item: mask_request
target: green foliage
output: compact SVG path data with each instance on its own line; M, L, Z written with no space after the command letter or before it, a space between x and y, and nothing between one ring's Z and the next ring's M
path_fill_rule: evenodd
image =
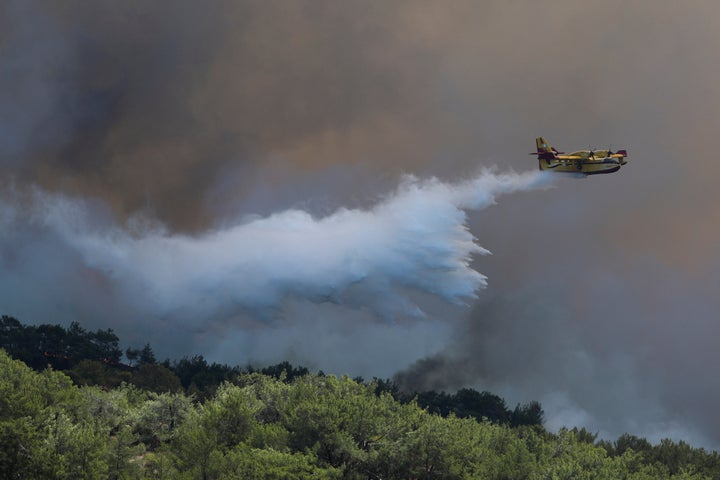
M627 451L632 450L636 452L647 452L652 448L651 444L646 439L637 437L637 436L626 434L622 434L614 443L614 445L608 453L615 455L621 455Z
M32 419L25 417L0 420L0 478L32 478L37 472L38 462L35 453L39 448L41 436Z
M57 412L46 419L43 428L43 441L38 450L37 455L43 474L43 478L66 479L95 479L106 478L108 471L108 443L109 430L96 422L90 421L78 421L61 412Z
M202 355L190 358L184 357L180 360L172 363L168 362L164 365L171 369L178 377L182 386L187 392L196 394L199 398L203 399L210 398L214 393L216 389L222 382L231 380L242 372L238 368L216 363L209 364Z
M108 451L108 480L120 480L137 478L140 472L140 468L137 463L132 460L144 452L144 445L138 441L138 436L133 430L132 426L124 423L110 439Z
M278 451L271 448L261 449L251 448L244 445L240 445L228 452L220 461L218 478L233 480L255 479L260 480L281 480L285 479L310 480L329 480L342 478L340 471L334 468L318 466L316 460L313 455L298 452L292 453Z
M264 375L272 377L276 379L283 380L286 382L291 382L295 379L309 374L309 370L304 367L293 367L287 360L278 364L269 366L261 369L259 372ZM251 374L253 369L249 368Z
M582 442L590 444L594 444L598 436L598 433L593 433L588 430L584 427L580 429L574 427L571 431L575 436L579 442Z
M143 363L130 374L129 382L142 389L158 393L169 392L180 392L182 388L179 378L168 368L162 365Z
M179 471L191 473L193 478L207 479L212 466L211 460L216 460L214 453L220 454L220 440L218 436L218 430L212 427L210 420L205 418L203 412L194 410L180 427L173 442L173 450L175 455L177 467Z
M706 480L720 478L720 455L666 439L655 445L642 438L625 434L612 443L581 427L552 434L542 428L543 410L536 401L509 410L501 397L465 388L453 394L426 391L409 398L402 395L391 381L374 379L368 385L361 379L309 373L286 362L258 371L243 371L196 357L158 364L148 344L144 350L129 350L128 358L138 362L135 368L71 354L70 377L53 369L34 370L0 350L0 478L95 479L341 479L364 479L611 480ZM57 351L114 354L117 341L111 331L91 333L74 324L67 330L48 326L26 328L10 317L1 317L0 341L34 361L38 350L30 348L27 338L62 347Z
M522 406L518 404L510 415L509 421L510 425L515 427L525 425L542 425L544 418L544 412L539 402L533 401Z
M277 378L259 373L236 375L231 383L225 382L202 404L181 392L155 393L127 383L111 389L95 386L75 387L64 374L48 370L38 373L0 351L0 478L99 479L297 479L462 479L647 480L705 480L719 477L720 463L719 455L668 440L654 446L643 439L624 434L614 444L596 441L596 434L577 428L550 434L537 425L518 427L474 418L479 409L504 406L495 396L465 390L456 406L467 414L463 419L452 412L445 417L428 411L415 402L401 403L375 381L367 384L345 377L303 374L288 382L283 374ZM532 408L520 407L515 410L529 412Z
M22 362L10 359L4 351L0 351L0 478L103 478L105 466L103 458L106 432L94 424L81 420L83 407L81 393L63 373L47 370L41 373L34 372Z
M140 440L152 450L158 449L172 441L179 428L194 409L191 397L176 393L149 394L147 401L143 402L137 410L136 429Z
M74 383L78 385L95 386L95 385L107 388L114 388L119 386L125 382L129 382L132 377L131 372L118 369L96 360L83 359L72 368L65 372L72 378Z
M138 463L141 466L146 479L153 480L158 480L175 479L179 477L179 472L174 467L171 453L170 453L168 448L146 453L142 463Z

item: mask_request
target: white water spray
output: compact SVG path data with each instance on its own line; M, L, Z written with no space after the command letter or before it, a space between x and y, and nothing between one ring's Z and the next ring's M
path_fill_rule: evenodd
M497 195L540 187L547 182L538 172L497 174L486 170L474 179L457 184L406 177L395 191L370 209L340 209L327 217L317 218L302 210L288 210L195 237L155 231L136 236L116 227L100 230L91 225L91 216L81 203L64 197L38 195L42 222L60 235L82 258L87 268L98 270L114 284L117 291L133 301L149 305L155 315L171 315L175 312L209 317L243 310L258 314L281 307L282 300L291 297L317 302L330 302L369 310L381 316L422 315L421 310L407 298L406 291L415 290L436 295L450 302L461 303L474 297L477 290L486 286L486 277L470 267L471 256L489 254L467 229L465 209L480 209L492 204Z

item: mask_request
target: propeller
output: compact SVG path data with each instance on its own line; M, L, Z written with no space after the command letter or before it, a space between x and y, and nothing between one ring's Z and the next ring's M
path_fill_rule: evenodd
M620 165L622 165L621 161L616 158L613 158L614 153L611 148L611 144L607 150L607 152L605 162L610 163L614 163Z

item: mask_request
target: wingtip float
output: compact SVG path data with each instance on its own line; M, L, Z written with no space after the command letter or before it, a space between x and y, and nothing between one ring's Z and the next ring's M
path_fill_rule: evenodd
M623 149L614 152L608 148L604 150L581 150L566 154L555 149L542 137L537 137L536 141L537 151L529 154L538 156L539 170L563 173L578 174L584 176L614 173L627 163L627 151Z

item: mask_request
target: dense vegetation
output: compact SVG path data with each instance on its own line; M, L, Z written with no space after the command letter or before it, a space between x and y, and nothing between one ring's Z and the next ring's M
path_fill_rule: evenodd
M211 391L196 387L204 396L187 392L193 384L190 366L204 363L186 358L185 378L170 368L181 363L141 363L139 353L132 368L113 366L103 360L68 360L69 372L76 374L79 366L92 361L133 379L145 364L166 369L179 380L172 389L147 388L122 380L116 387L80 385L63 372L48 368L37 371L0 350L0 478L45 479L343 479L463 479L720 479L720 456L668 440L654 446L643 439L624 434L615 442L596 442L595 435L583 429L563 430L553 435L538 425L513 426L512 413L505 419L477 421L471 410L487 399L498 406L492 395L469 390L452 395L443 394L446 405L466 408L467 418L461 418L451 411L433 413L413 401L398 401L388 382L340 378L281 365L263 372L218 369L218 376L228 377ZM145 349L145 362L151 362L150 349Z
M310 373L306 367L294 367L288 361L256 370L251 365L243 368L208 362L201 356L185 357L177 361L158 362L150 345L146 344L142 349L126 348L125 353L128 363L121 363L122 355L117 335L111 330L86 331L77 323L73 323L67 329L60 325L24 325L15 318L3 315L0 319L0 348L4 348L11 356L24 362L39 372L47 367L66 372L77 385L114 388L126 383L157 393L182 391L201 401L211 398L221 383L232 380L242 373L259 373L289 382ZM503 399L492 393L463 389L453 394L432 391L420 392L401 392L393 381L375 379L375 393L389 392L396 400L405 403L415 401L430 412L446 417L452 413L461 418L470 417L480 420L485 418L497 423L513 425L541 425L543 413L540 404L536 402L516 406L514 410L510 410ZM358 383L364 383L363 378L355 378Z

